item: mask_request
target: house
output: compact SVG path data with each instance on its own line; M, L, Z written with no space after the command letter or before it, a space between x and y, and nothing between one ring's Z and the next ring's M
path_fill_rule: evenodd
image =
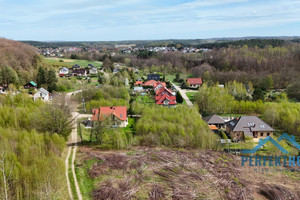
M133 84L136 86L142 86L143 85L143 81L137 81Z
M148 74L147 77L148 82L150 80L154 80L159 81L160 79L160 75L158 74Z
M209 125L210 130L214 132L214 133L218 133L218 129L219 130L217 126L213 125Z
M38 99L40 99L44 101L49 101L50 98L49 93L46 89L42 88L41 88L38 90L39 91L35 93L33 97L34 101Z
M60 69L59 74L60 77L63 77L69 74L69 69L66 67L64 67Z
M155 87L153 86L157 84L157 81L153 80L148 80L150 81L146 81L143 85L144 86L148 87L146 86L150 87L149 86Z
M266 123L256 116L241 116L241 117L233 119L233 120L226 122L226 130L230 135L232 139L243 140L246 136L249 137L253 138L254 140L258 140L261 138L265 138L269 136L273 136L274 129L271 127Z
M77 69L81 68L81 66L77 64L76 64L72 66L72 69Z
M134 87L133 91L134 89L134 92L140 93L144 91L143 87Z
M164 87L166 87L166 83L163 82L163 83L159 81L157 83L153 85L153 88L155 92L161 88Z
M176 105L177 104L176 100L176 96L170 96L167 94L165 94L159 98L160 99L156 101L157 106L158 105L162 105L171 107Z
M154 93L156 93L155 99L155 103L158 105L162 105L172 107L170 106L175 106L177 104L176 99L176 97L171 90L170 90L164 86L162 87Z
M113 71L113 73L117 73L121 70L118 68L114 68Z
M209 125L213 125L217 127L218 129L223 128L225 128L225 122L222 118L215 114L214 115L206 116L208 117L203 117L203 120Z
M87 74L87 73L86 69L82 68L76 68L72 70L72 75L75 76L86 76Z
M25 87L23 88L28 89L34 89L38 86L37 85L34 81L31 81L23 86Z
M97 109L93 109L93 113L92 120L93 122L100 121L109 120L110 123L112 123L112 127L126 127L128 124L127 111L127 107L125 106L117 106L119 107L112 106L114 107L101 107Z
M97 75L98 73L98 69L95 67L93 67L89 69L89 74L93 75Z
M187 82L189 86L189 88L193 88L194 89L199 88L202 84L202 79L200 78L189 78L188 77Z

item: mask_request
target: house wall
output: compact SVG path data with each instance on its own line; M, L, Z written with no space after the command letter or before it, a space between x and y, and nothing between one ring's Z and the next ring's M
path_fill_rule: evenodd
M254 139L255 138L261 139L262 138L263 139L269 136L273 137L273 132L269 131L263 131L265 132L259 131L257 132L253 132Z
M191 88L195 89L200 87L200 85L191 84L190 83L189 88Z
M34 101L38 99L40 99L44 101L49 101L49 94L47 95L43 94L45 93L37 92L34 96ZM41 95L42 93L42 97Z
M244 133L243 132L233 131L231 131L227 126L226 131L227 132L228 132L231 138L231 139L244 140Z

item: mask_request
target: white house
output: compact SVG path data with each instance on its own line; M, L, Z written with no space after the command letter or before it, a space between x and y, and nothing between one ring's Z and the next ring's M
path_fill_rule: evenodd
M42 88L40 88L37 93L35 93L33 97L34 101L38 99L40 99L44 101L49 101L49 93L46 89Z
M95 75L98 74L98 69L95 67L93 67L89 69L89 74Z
M61 68L59 72L59 76L64 76L68 74L69 74L69 69L66 67L62 67L64 68Z

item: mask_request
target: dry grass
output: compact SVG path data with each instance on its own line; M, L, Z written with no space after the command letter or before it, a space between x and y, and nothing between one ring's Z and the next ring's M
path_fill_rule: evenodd
M297 195L289 189L285 187L276 185L258 185L260 184L248 176L249 170L241 167L239 157L219 152L195 150L172 150L162 149L140 148L130 152L128 151L103 152L87 148L82 148L80 154L83 160L96 158L98 162L94 164L89 171L90 177L99 181L92 195L95 200L113 199L146 199L155 200L174 199L172 200L214 199L249 200L258 198L271 199L286 199L281 196L280 192L291 199L298 199Z

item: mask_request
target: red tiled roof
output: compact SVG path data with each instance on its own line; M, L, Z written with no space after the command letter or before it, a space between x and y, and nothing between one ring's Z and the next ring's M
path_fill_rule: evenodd
M156 91L156 94L157 96L162 94L165 93L169 93L169 95L172 95L172 90L169 89L164 86L165 87L163 87Z
M143 83L143 81L136 81L134 85L142 85Z
M165 94L155 103L158 105L164 105L165 98L166 99L170 100L169 101L169 105L176 105L177 104L176 101L176 97L175 96L171 96L167 95L169 94ZM175 101L174 98L174 97L175 97Z
M161 85L165 87L166 87L166 83L164 82L160 82L158 81L157 83L153 85L154 89L158 86Z
M93 109L93 112L92 121L98 121L100 117L100 121L104 119L112 114L119 118L119 119L123 121L127 120L127 107L125 106L120 106L116 107L101 107L98 109Z
M187 80L188 84L199 85L203 84L202 83L202 79L200 78L188 78Z
M218 130L218 128L214 125L209 125L209 128L212 130Z
M157 82L154 80L150 80L146 82L143 84L146 86L154 86Z

